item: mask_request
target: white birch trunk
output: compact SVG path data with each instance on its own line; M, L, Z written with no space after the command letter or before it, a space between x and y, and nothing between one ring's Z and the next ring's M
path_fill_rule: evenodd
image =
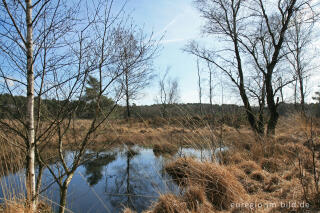
M27 161L26 181L28 206L31 212L36 212L36 202L35 195L36 197L35 188L35 143L34 120L34 84L33 61L33 37L32 14L32 0L26 0L26 12L27 34L26 44L27 56L27 117L26 115L27 121L28 140Z

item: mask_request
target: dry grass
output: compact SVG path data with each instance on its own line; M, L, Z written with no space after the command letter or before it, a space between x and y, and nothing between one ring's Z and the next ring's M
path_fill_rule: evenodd
M188 209L192 211L193 212L212 212L214 211L212 206L209 201L208 201L205 193L205 189L201 186L193 185L191 185L186 192L183 197L183 200L186 204Z
M182 185L200 185L203 189L208 200L217 210L224 210L229 209L232 203L236 202L240 202L246 199L246 193L243 187L237 179L228 171L226 167L217 165L212 163L204 162L199 162L193 159L189 158L183 158L171 163L166 166L166 170L176 181Z
M306 186L309 200L319 200L314 188L312 169L312 154L310 150L310 144L307 140L310 136L311 125L299 116L295 115L287 118L281 118L277 130L277 134L273 137L256 137L248 127L243 126L237 129L232 128L224 125L222 129L223 144L231 148L223 158L224 167L208 162L201 163L189 158L185 159L180 159L167 165L166 170L178 183L186 188L185 194L178 196L170 194L161 196L148 212L215 212L228 209L233 212L246 212L248 208L238 207L230 208L231 203L243 201L250 202L260 202L264 203L273 202L277 204L276 208L253 209L257 212L283 212L291 210L297 210L298 208L279 209L280 202L304 202L304 196L299 169L298 160L300 158L303 172L302 182ZM126 144L153 147L155 153L174 153L177 146L184 146L196 148L209 148L217 146L221 132L218 128L213 130L206 126L187 126L171 125L167 122L159 121L162 125L154 125L150 122L132 122L128 124L124 123L114 122L105 127L107 133L96 139L98 143L105 141L112 144ZM313 126L314 133L320 134L319 126ZM314 142L320 151L320 143L317 138ZM312 209L316 208L316 201L311 201L314 203Z
M15 146L8 144L7 140L1 137L0 144L0 188L2 195L0 198L1 203L0 206L0 213L24 213L28 212L26 207L25 200L26 202L25 193L25 179L24 172L26 155L23 147ZM44 148L41 154L46 162L50 162L55 161L56 157L56 151L49 148ZM52 211L50 206L46 203L42 201L39 201L37 209L37 212L46 213L51 213ZM11 143L17 144L17 137L12 137ZM15 173L14 177L8 175ZM6 176L6 178L2 178Z
M186 192L183 196L179 197L175 195L171 194L161 195L157 203L155 203L151 210L144 212L147 213L202 213L204 212L209 213L213 213L215 212L212 206L208 200L207 199L203 189L201 187L197 186L191 186Z
M10 203L8 202L7 204L2 207L2 210L0 207L0 212L7 213L24 213L25 211L25 209L24 204L16 202L10 202Z
M123 211L123 213L137 213L129 208L125 208Z
M167 195L162 195L160 196L158 201L151 212L152 213L180 213L187 212L187 208L186 203L182 202L178 197L172 194L165 194Z
M156 156L168 154L171 155L175 155L173 154L177 153L178 149L179 149L177 145L171 144L167 142L161 142L163 143L154 144L153 147L153 151L155 155Z
M247 161L245 161L239 164L239 168L240 168L248 175L249 175L255 171L258 170L262 169L257 165L257 163L256 162L249 160Z
M255 202L268 203L273 202L277 204L277 208L252 208L256 212L287 212L293 210L298 211L299 207L279 208L280 203L296 202L300 203L305 201L304 191L306 191L308 200L313 205L311 209L316 211L320 208L319 196L315 190L311 146L309 140L311 128L317 137L314 138L315 147L319 148L316 152L316 166L319 173L320 144L319 138L320 132L320 126L311 125L299 116L294 115L287 118L281 118L275 136L271 137L256 137L251 130L243 126L237 129L223 125L222 134L223 145L227 146L231 149L223 158L223 165L219 165L209 162L199 162L190 158L182 158L170 163L166 167L166 171L185 189L183 194L179 196L171 194L161 195L158 201L147 211L152 213L209 212L245 212L251 209L240 207L229 208L232 203L245 202ZM219 142L220 129L213 130L204 125L185 126L177 124L173 125L160 119L156 121L162 124L156 125L150 121L142 122L131 122L127 123L114 121L100 128L93 136L88 148L97 149L103 149L123 144L150 147L154 149L155 154L167 153L172 154L181 146L196 148L215 148ZM90 121L77 120L74 126L75 136L71 131L65 142L65 146L76 147L84 132L88 129ZM0 152L0 158L15 160L13 152L8 149L4 158ZM130 213L130 209L124 211ZM301 163L299 167L299 158Z
M291 212L289 211L301 212L309 209L313 211L318 211L320 206L320 202L319 196L315 188L312 157L312 144L308 139L312 135L308 132L312 129L315 135L320 135L320 130L319 126L311 125L300 117L295 115L288 118L282 118L279 123L279 127L277 133L274 137L265 137L261 138L257 137L246 128L241 128L237 130L230 128L224 128L224 144L231 148L223 160L224 167L208 162L201 163L193 159L187 158L180 159L167 165L166 170L173 178L176 182L187 189L183 195L179 196L170 195L171 197L162 196L162 198L154 207L161 206L165 209L166 205L178 207L171 210L162 212L179 212L179 208L185 209L180 212L188 212L188 206L183 197L189 197L197 202L191 202L191 207L195 203L204 202L201 193L214 209L215 212L228 209L233 212ZM261 208L256 206L252 208L244 207L239 207L229 208L231 203L238 202L252 202L250 203L275 204ZM319 137L314 137L313 141L316 152L316 171L319 172L320 144ZM201 129L195 129L196 134L200 134L204 138L209 135L208 131L205 127ZM188 195L188 188L196 188L199 190L194 192L193 196ZM306 203L305 193L309 202L309 206L299 207L299 204ZM289 204L290 202L291 206L281 207L281 204ZM197 148L199 144L195 143L194 147ZM214 134L219 135L216 129ZM301 164L299 168L299 158Z
M19 199L21 200L6 200L4 204L0 205L0 212L3 213L26 213L30 212L26 209L25 204L23 199ZM38 204L36 213L51 213L53 212L50 206L46 203L42 201L41 200Z

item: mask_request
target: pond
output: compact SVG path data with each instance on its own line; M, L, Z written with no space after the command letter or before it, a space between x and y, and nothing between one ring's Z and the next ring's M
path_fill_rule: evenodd
M176 194L180 193L180 189L171 179L166 173L163 168L166 163L177 157L188 156L192 156L203 159L207 159L211 156L209 151L202 151L189 148L181 148L174 156L160 155L155 155L152 149L135 146L129 149L126 147L114 149L114 151L94 153L89 151L87 155L91 157L77 169L68 189L67 204L68 212L86 213L93 212L110 212L112 213L121 212L124 207L129 207L138 212L145 210L158 198L160 194L171 192ZM51 202L54 209L57 210L59 201L59 188L57 184L52 184L54 181L48 170L44 170L43 187L50 186L40 197ZM10 185L11 189L19 186L19 180L22 180L23 171L2 178L2 186L6 180ZM71 160L75 152L69 151L65 154L66 158ZM53 163L52 168L58 170ZM3 197L2 191L0 191L0 197Z

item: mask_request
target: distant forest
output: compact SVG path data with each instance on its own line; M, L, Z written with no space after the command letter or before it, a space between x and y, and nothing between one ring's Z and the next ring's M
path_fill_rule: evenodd
M132 118L143 119L151 119L161 117L167 118L188 117L199 117L197 118L214 117L220 119L223 117L228 120L228 117L240 117L237 119L245 119L246 114L243 106L232 104L217 105L217 104L212 105L204 103L200 104L198 103L185 103L181 104L168 104L165 106L166 114L164 115L163 110L164 106L163 104L143 105L139 106L134 104L130 106L132 113ZM48 99L42 99L41 110L42 114L51 115L55 115L59 114L59 109L64 106L68 106L70 108L75 107L73 117L79 119L90 119L94 118L95 102L93 98L85 97L79 100L71 101ZM0 110L1 108L0 117L3 119L11 119L18 118L21 114L20 110L26 110L26 97L22 96L12 96L8 94L0 94ZM116 109L112 111L110 119L122 119L127 117L126 112L126 106L118 105L110 98L104 97L102 101L101 108L106 112L110 111L113 106ZM299 111L299 104L287 103L280 103L278 110L280 116L286 116ZM311 116L320 117L320 104L311 103L309 104L305 104L305 110L306 114ZM35 96L35 112L38 113L38 105L39 99ZM258 113L258 107L253 107L256 112ZM268 116L268 111L266 108L266 116ZM19 106L19 109L16 106Z

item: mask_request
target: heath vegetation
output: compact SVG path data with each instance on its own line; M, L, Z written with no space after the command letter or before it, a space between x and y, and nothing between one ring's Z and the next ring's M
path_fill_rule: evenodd
M127 213L139 211L159 213L242 212L299 212L320 210L319 168L320 150L320 92L315 92L309 81L317 78L317 53L320 0L194 0L187 4L202 21L202 40L190 35L193 40L177 39L166 39L165 31L179 19L179 15L161 30L154 32L137 23L132 8L126 8L130 1L58 0L15 1L1 0L0 6L0 212L72 212L69 189L73 180L83 178L104 209L96 210L110 212L110 206L117 206L114 211ZM180 78L174 77L174 67L160 68L158 63L163 55L172 58L171 54L162 52L170 43L185 42L178 50L195 60L196 96L189 95L191 82L181 84ZM149 169L150 174L143 174L139 165L146 167L142 154L149 160L157 161L157 180L148 180L153 170ZM105 200L98 195L94 187L104 176L106 184L104 195L113 195ZM154 105L143 105L143 96L153 97ZM176 63L186 66L191 61L174 59ZM160 182L156 196L152 187L156 182ZM46 194L50 189L54 189L52 201ZM117 170L117 176L108 174ZM116 169L107 165L117 164ZM185 103L193 97L192 103ZM108 193L109 188L116 192Z

